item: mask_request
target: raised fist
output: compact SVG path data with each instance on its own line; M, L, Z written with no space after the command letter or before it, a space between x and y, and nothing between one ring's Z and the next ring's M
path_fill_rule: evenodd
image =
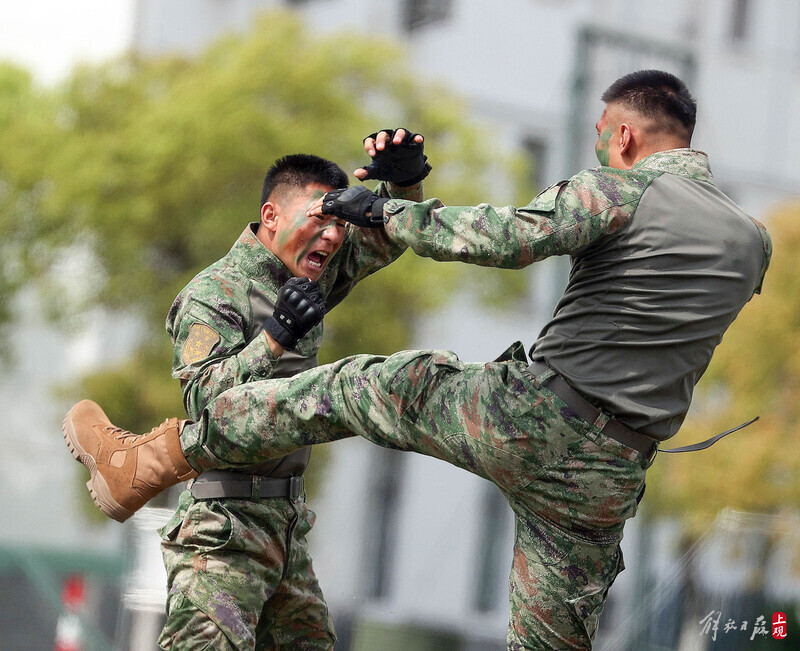
M372 162L363 168L367 174L363 176L357 174L361 180L373 179L387 181L399 186L411 186L421 181L428 175L432 168L423 152L424 144L420 135L403 128L396 129L385 129L367 136L364 141L365 145L372 144L368 141L379 142L384 142L384 146L381 150L376 147L366 147L373 150ZM402 139L396 144L394 136L401 131L404 132ZM386 137L378 135L386 133Z
M317 283L306 277L289 279L278 292L276 304L272 316L266 319L263 326L272 338L285 349L290 350L295 348L299 340L324 318L325 310L325 302Z

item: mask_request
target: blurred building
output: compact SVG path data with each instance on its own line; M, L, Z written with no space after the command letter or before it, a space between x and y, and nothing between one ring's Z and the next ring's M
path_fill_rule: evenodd
M709 152L718 185L757 218L763 218L775 204L797 193L800 183L800 122L792 118L800 113L800 3L792 0L678 0L668 3L649 0L359 0L135 0L130 47L145 54L198 51L222 33L246 29L256 12L278 7L298 10L319 33L345 32L352 38L401 40L414 67L424 79L443 81L466 99L472 119L496 133L497 146L520 149L531 160L535 186L542 187L595 163L593 126L603 108L598 96L616 77L636 69L654 67L671 71L686 79L700 106L694 146ZM507 578L513 535L513 518L498 491L486 482L429 458L383 450L357 439L333 444L323 487L311 505L319 515L312 539L316 570L336 618L343 649L503 649L507 617ZM100 553L115 550L122 527L86 532L86 524L67 521L63 514L74 512L66 463L61 441L50 436L63 406L46 395L47 385L76 371L78 366L60 364L58 377L46 361L71 357L77 346L103 363L104 348L125 349L114 344L115 327L83 338L57 338L42 348L36 360L20 360L22 373L36 373L29 379L37 395L19 395L19 380L0 382L0 396L12 406L9 435L26 455L33 449L49 482L47 489L17 470L19 455L5 456L0 485L15 503L11 524L0 519L0 543L23 541L32 524L48 544L70 549L94 540ZM415 346L454 349L467 362L492 359L517 338L529 346L548 317L563 282L563 264L548 261L531 270L533 291L518 310L499 319L464 291L443 312L418 324ZM619 625L646 570L641 548L662 546L662 565L679 555L669 532L643 532L629 526L624 548L631 563L613 589L602 634L610 636ZM50 485L61 497L43 513L37 512ZM31 423L48 437L27 436Z
M544 185L596 163L593 150L594 124L603 108L598 95L616 78L637 68L660 67L685 77L700 106L694 145L709 152L717 182L757 218L775 201L797 191L800 162L793 152L800 139L800 127L792 118L800 107L799 84L796 71L800 54L800 5L792 0L676 0L667 7L656 0L503 0L491 3L477 0L250 0L136 0L134 48L146 53L198 51L218 34L247 28L255 11L286 6L304 14L315 31L328 34L338 32L361 34L366 39L387 38L404 43L409 57L422 79L444 81L467 99L473 116L499 129L504 145L522 148L534 158L538 179Z

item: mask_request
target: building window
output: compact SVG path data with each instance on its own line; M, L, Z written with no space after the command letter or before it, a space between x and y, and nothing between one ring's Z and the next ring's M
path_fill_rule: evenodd
M450 15L452 0L406 0L404 4L403 15L403 20L406 30L410 32L430 24L443 21Z
M730 30L731 40L736 43L741 43L746 39L751 12L751 3L747 0L732 0L732 4Z

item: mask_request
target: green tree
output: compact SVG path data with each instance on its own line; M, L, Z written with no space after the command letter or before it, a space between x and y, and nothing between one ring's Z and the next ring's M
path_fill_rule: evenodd
M646 506L653 514L675 514L697 531L705 529L721 509L727 506L739 510L774 513L795 508L800 501L800 449L796 441L800 423L800 282L796 271L796 261L800 251L800 205L791 205L770 216L767 223L775 248L762 293L751 300L726 334L695 394L695 405L683 429L666 447L675 447L700 440L757 416L761 419L751 426L724 439L708 450L691 454L661 455L649 473Z
M454 203L492 202L489 181L501 175L514 177L519 163L490 149L486 135L465 121L459 101L441 88L419 83L402 63L402 50L357 35L322 38L307 31L297 17L281 12L264 15L247 35L224 37L195 58L143 58L130 55L98 67L80 68L61 88L37 89L26 74L13 68L0 69L0 221L7 236L1 246L6 262L0 270L0 288L6 298L21 283L36 278L55 319L64 324L80 321L93 305L136 314L145 324L144 342L127 363L92 374L68 389L71 397L90 397L106 405L113 420L137 432L182 411L178 383L170 378L171 348L162 323L173 298L195 273L225 254L246 223L258 219L261 181L268 164L285 153L308 152L331 158L350 171L366 162L360 139L378 128L404 124L427 135L426 152L436 169L426 182L426 194ZM397 263L361 284L352 297L328 316L323 362L354 352L390 353L410 345L414 317L438 304L458 280L459 266L437 264L406 253ZM484 271L481 276L498 288L506 275Z
M38 162L46 159L60 132L56 122L55 98L53 94L41 93L35 87L29 73L14 66L0 63L0 230L3 234L0 243L0 327L8 323L12 315L12 297L30 278L32 272L28 263L37 255L30 247L37 240L38 206L48 187L48 176L43 172ZM0 354L4 357L9 353L4 346Z

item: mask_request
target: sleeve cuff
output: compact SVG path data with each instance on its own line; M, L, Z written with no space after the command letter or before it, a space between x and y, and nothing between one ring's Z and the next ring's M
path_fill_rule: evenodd
M238 354L240 367L248 369L252 377L266 378L272 376L277 360L271 352L267 338L266 333L262 330L250 344L249 344Z

